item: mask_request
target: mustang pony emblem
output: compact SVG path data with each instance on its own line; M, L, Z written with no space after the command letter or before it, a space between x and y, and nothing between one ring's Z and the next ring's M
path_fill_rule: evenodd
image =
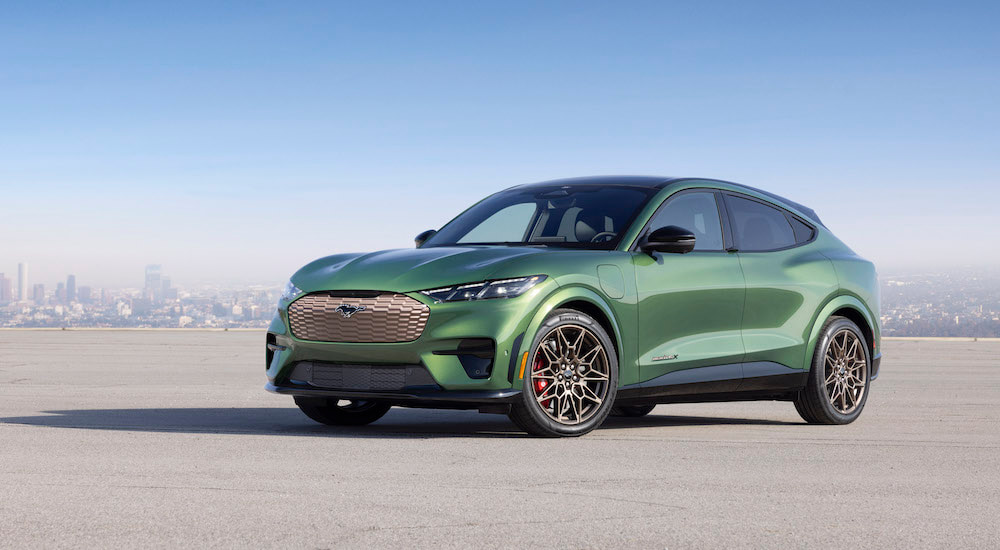
M345 318L349 318L358 312L366 310L366 306L362 305L358 306L344 304L337 307L335 311L341 314Z

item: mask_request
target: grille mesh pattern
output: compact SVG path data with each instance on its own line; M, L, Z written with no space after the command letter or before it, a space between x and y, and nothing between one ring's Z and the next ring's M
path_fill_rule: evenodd
M290 328L295 337L305 340L330 342L377 343L410 342L417 339L422 334L429 316L429 308L418 301L401 294L382 294L375 297L339 297L331 293L313 293L302 297L291 304L288 309ZM365 307L348 318L336 310L339 306Z
M313 364L312 369L312 376L311 383L316 386L339 389L362 390L376 391L381 390L400 390L405 386L406 372L406 367L379 367L359 365L333 365Z

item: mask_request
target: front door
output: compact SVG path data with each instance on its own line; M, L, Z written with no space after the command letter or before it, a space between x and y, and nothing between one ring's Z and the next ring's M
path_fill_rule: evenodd
M685 254L655 253L651 256L641 252L634 253L638 301L638 349L640 381L670 384L681 384L730 380L734 390L739 384L741 373L740 367L745 351L741 334L741 326L746 292L743 274L738 256L726 250L719 204L721 197L716 191L698 189L681 192L668 198L648 223L647 232L670 224L692 231L696 238L695 251ZM702 370L691 370L721 365L726 367ZM725 383L716 389L726 391Z

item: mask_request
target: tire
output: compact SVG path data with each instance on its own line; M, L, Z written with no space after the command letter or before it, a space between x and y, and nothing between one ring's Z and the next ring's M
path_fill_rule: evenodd
M854 322L844 317L834 316L827 321L822 330L815 352L805 388L796 395L794 402L796 410L805 421L811 424L849 424L859 417L867 401L870 383L871 361L869 344L863 333Z
M529 351L530 363L524 377L520 398L514 403L509 416L514 423L529 434L548 437L580 436L589 432L601 425L610 413L617 392L618 372L618 360L613 343L607 333L596 320L581 312L568 309L557 309L541 324Z
M648 415L655 407L655 405L624 405L620 406L616 406L611 409L610 416L636 418Z
M375 401L351 401L331 399L300 397L294 397L295 403L306 416L319 423L334 426L358 426L370 424L385 415L390 410L391 405Z

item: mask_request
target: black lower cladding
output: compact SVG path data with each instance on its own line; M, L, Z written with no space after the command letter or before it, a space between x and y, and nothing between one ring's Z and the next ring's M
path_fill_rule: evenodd
M734 364L711 366L674 371L647 381L622 387L618 392L618 401L653 402L665 403L674 402L720 401L747 399L782 399L805 386L809 371L794 369L772 362L751 362Z
M289 376L289 381L294 384L303 384L318 388L360 391L401 391L408 388L420 388L435 389L439 387L423 365L402 364L398 365L380 365L346 364L303 361L295 364Z

